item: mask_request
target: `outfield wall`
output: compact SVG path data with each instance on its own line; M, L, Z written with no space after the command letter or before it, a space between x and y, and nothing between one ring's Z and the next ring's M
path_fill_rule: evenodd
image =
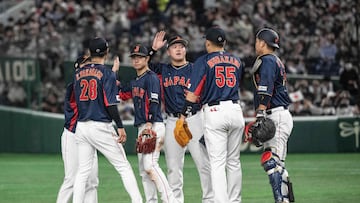
M34 111L24 109L0 106L0 152L19 153L61 153L60 139L63 129L64 115L58 114ZM333 116L329 117L294 117L294 128L289 143L288 149L289 153L313 153L360 152L359 144L360 126L360 117L342 117ZM135 153L135 137L137 130L132 126L132 122L124 121L125 127L128 135L128 139L125 148L128 153ZM247 143L243 143L242 148L242 152L252 153L260 151L261 149Z

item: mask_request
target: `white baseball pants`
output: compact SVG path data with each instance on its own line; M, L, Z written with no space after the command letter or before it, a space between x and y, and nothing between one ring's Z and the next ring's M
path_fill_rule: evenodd
M59 203L65 203L69 202L73 194L73 187L76 175L78 168L78 148L76 144L75 138L75 134L65 128L64 129L61 138L61 142L62 156L64 164L64 174L65 172L64 180L59 190L56 202ZM99 183L98 176L98 163L97 154L95 150L93 164L89 178L86 183L85 194L85 202L94 203L98 203L97 192L97 188Z
M283 109L283 107L279 107L272 109L271 115L267 115L267 117L274 121L276 128L275 137L270 140L264 143L264 149L267 148L271 148L272 152L278 155L281 161L285 161L287 153L287 146L288 140L291 134L293 126L293 121L292 116L289 110Z
M157 191L159 191L161 195L161 199L163 203L177 203L165 175L160 167L158 163L159 158L161 149L164 143L165 129L164 123L160 122L155 122L157 123L153 123L152 128L157 134L156 147L155 152L147 154L138 153L139 171L142 178L142 182L146 199L146 203L157 203L158 201L157 195ZM144 124L138 127L138 136L145 128Z
M93 163L93 155L96 149L102 153L115 168L121 177L126 190L130 196L132 203L142 203L142 197L139 190L133 170L127 159L123 146L117 142L116 132L111 123L92 121L87 121L83 122L78 122L75 136L79 152L79 166L74 185L74 190L73 203L83 203L85 198L85 184L91 172L91 168Z
M213 185L215 203L241 203L242 176L242 172L240 160L240 146L245 123L240 105L235 103L231 101L221 101L219 105L210 106L206 105L203 107L204 111L205 139L209 156L211 168L212 185Z
M168 170L167 176L168 178L169 184L173 192L175 197L179 203L184 203L183 182L183 175L184 159L186 148L188 149L194 161L197 168L199 174L202 191L202 203L213 203L214 194L213 192L211 180L211 172L209 158L206 150L204 146L199 143L199 139L204 135L203 122L203 112L199 111L194 115L185 119L191 132L193 137L185 148L182 148L176 141L174 137L174 130L178 117L168 116L166 123L166 131L164 151Z

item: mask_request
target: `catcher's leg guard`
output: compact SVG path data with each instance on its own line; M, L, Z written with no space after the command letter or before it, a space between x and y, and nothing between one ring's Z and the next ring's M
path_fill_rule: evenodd
M277 155L268 150L262 154L261 163L268 175L273 192L274 198L276 203L287 202L294 202L294 196L292 190L292 185L289 179L287 170L282 166L279 159Z

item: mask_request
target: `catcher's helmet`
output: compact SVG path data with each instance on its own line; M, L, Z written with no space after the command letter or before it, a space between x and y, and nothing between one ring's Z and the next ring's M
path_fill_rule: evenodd
M256 35L256 38L263 40L270 46L274 48L279 48L279 35L273 30L269 28L261 28Z

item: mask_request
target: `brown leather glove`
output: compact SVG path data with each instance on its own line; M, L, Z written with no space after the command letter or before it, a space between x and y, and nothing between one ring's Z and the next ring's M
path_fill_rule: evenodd
M187 121L181 120L183 119L179 119L176 121L176 125L174 131L174 135L176 140L181 147L185 147L189 142L192 138L192 134L191 133L186 122Z
M155 151L156 143L156 132L150 129L144 129L138 137L136 141L136 151L139 153L148 154L146 153L151 153Z

